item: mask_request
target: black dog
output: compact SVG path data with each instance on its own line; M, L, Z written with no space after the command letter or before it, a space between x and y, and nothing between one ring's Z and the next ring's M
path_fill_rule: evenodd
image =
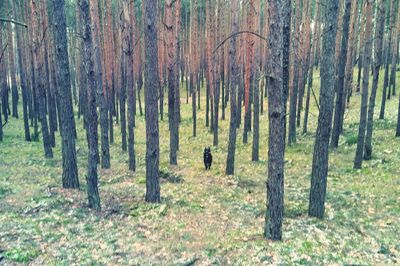
M210 147L206 148L205 148L203 153L204 163L206 170L211 168L212 162L212 156Z

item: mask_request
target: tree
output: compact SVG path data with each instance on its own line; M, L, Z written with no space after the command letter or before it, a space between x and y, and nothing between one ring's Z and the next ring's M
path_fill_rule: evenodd
M128 155L129 157L128 162L129 170L135 171L136 167L135 153L134 146L134 99L135 91L134 93L133 68L134 63L133 60L133 45L132 31L133 33L132 24L133 8L133 4L126 0L123 3L123 46L124 58L125 62L124 67L125 73L124 77L125 83L124 82L125 89L124 90L128 92Z
M341 132L341 122L342 114L343 103L345 100L344 85L345 75L345 71L347 58L348 46L349 26L350 20L351 0L345 0L345 9L343 18L341 43L337 69L337 83L336 98L334 118L331 140L331 148L338 148L339 137Z
M297 107L299 84L298 82L299 78L299 70L300 52L299 48L300 36L300 27L302 16L301 8L301 4L304 0L296 0L295 14L294 23L295 24L294 29L294 38L292 42L292 48L294 52L293 57L293 75L291 80L290 101L289 121L288 144L290 145L296 142L296 116L297 112L296 111Z
M308 131L308 122L310 103L311 93L313 84L315 60L317 51L318 33L320 30L320 21L319 23L320 15L320 6L319 2L316 2L316 7L314 23L312 46L309 48L313 50L312 51L310 57L310 61L308 75L308 83L307 87L306 104L304 116L303 129L303 134L307 133ZM311 0L310 5L311 6L312 5L312 1Z
M237 106L236 102L237 96L236 89L238 84L238 80L239 70L236 60L237 60L236 49L236 38L231 38L229 48L229 58L231 79L230 92L230 116L229 137L228 150L226 168L226 175L233 175L234 173L235 150L236 146L237 131L236 127L237 123L236 121L237 115ZM238 20L239 8L238 4L238 0L233 0L231 4L231 14L232 34L239 31Z
M64 188L79 188L78 172L75 145L75 127L74 114L72 104L72 97L70 87L70 77L68 55L68 48L66 27L65 6L65 0L53 0L53 8L54 36L55 52L56 74L57 86L60 93L60 105L61 121L62 153L63 167L62 182Z
M313 157L311 179L311 185L309 201L309 206L308 215L315 217L322 218L324 214L324 208L327 180L329 152L329 140L331 128L334 95L335 77L335 68L333 67L335 63L335 39L337 30L338 0L327 0L321 4L324 10L323 13L325 18L324 25L325 23L322 42L322 56L320 64L321 68L320 72L321 78L320 99L319 97L320 107Z
M378 18L375 23L374 48L374 53L375 53L373 65L373 80L369 102L367 120L367 125L365 141L364 160L370 160L372 156L372 142L373 124L374 110L379 78L379 72L382 65L382 51L383 41L385 22L385 1L379 0L377 3L377 12L375 17Z
M253 101L254 105L253 126L253 131L252 154L252 161L259 161L259 127L260 105L260 80L261 76L260 71L260 58L261 54L260 51L261 49L259 40L257 41L254 40L255 42L254 70L254 82L253 89L254 87ZM253 6L249 7L253 10L255 19L255 32L259 34L260 32L260 0L254 0Z
M18 27L16 30L17 47L18 55L18 62L20 73L20 82L22 98L23 106L23 115L24 125L25 141L31 141L28 112L28 95L27 72L27 68L25 48L24 45L26 45L25 38L26 40L26 32L24 28ZM13 1L14 9L18 17L23 17L22 11L23 9L22 3L15 4ZM1 118L1 113L0 116Z
M143 2L145 12L144 14L144 36L145 56L146 60L145 65L145 105L146 127L146 193L145 200L148 202L160 202L159 165L159 137L158 114L158 93L159 83L157 49L157 22L156 18L158 13L156 0L148 0Z
M338 129L334 128L332 132L332 136L331 145L336 144L336 137L339 145L339 137L334 134L341 134L343 130L343 125L344 115L346 104L345 98L350 99L346 96L350 96L352 90L353 82L353 76L354 68L353 70L354 63L353 65L354 56L355 52L354 51L355 44L354 43L356 38L355 29L355 24L358 20L357 21L358 15L358 0L352 0L350 16L351 16L349 30L349 34L347 46L347 57L346 62L344 84L344 88L342 106L338 109L340 112L340 116L336 123L338 123L337 128ZM335 120L333 125L335 128ZM339 132L335 131L338 130Z
M177 108L176 103L175 97L177 97L176 92L176 87L178 84L176 81L176 63L177 59L176 52L176 47L175 40L176 42L175 30L176 32L175 24L173 18L173 0L167 0L165 4L165 27L167 34L166 38L167 40L167 58L168 80L168 116L169 120L170 142L170 150L169 157L171 165L177 165L177 150L178 136L175 125L179 123L178 119L180 118L176 116L175 108Z
M221 67L218 65L224 60L221 60L222 56L220 51L224 49L223 48L217 51L213 56L213 72L215 85L214 86L214 117L213 121L214 123L212 128L213 130L213 145L218 146L219 119L219 105L220 101L221 83ZM214 12L215 16L213 31L214 43L219 43L220 36L221 22L222 18L224 17L223 13L224 13L222 4L222 0L217 0L217 13Z
M196 113L196 91L195 87L197 84L198 67L197 58L197 23L198 25L197 16L198 11L197 6L197 0L194 0L194 2L191 2L191 18L190 22L191 24L190 28L191 34L190 32L191 37L190 42L191 47L190 48L190 85L192 97L192 106L193 128L193 132L192 134L194 138L196 135L196 128L197 124Z
M290 24L291 20L292 0L283 1L283 9L282 13L283 25L283 53L282 57L283 57L282 61L283 71L283 82L284 104L284 133L285 145L286 141L287 109L287 103L289 95L290 70L290 52L291 30ZM268 36L269 34L269 25L268 28ZM266 88L268 84L266 81ZM267 46L266 50L269 51Z
M387 92L388 88L389 74L390 54L393 40L392 42L393 29L395 24L396 14L396 8L398 5L399 1L391 0L389 6L390 14L389 31L389 35L387 41L387 45L385 57L385 66L384 79L382 95L380 112L379 119L384 119L385 113L386 103L386 99L388 95L390 99L390 90L388 94Z
M8 43L8 50L9 68L9 72L11 80L12 105L12 116L16 118L18 118L18 100L19 100L15 69L16 69L15 59L14 52L14 40L12 30L12 23L7 23ZM6 9L10 10L10 14L14 14L14 4L10 5L10 0L5 1L6 5Z
M253 86L254 78L253 73L254 75L254 48L255 42L254 38L252 34L246 34L245 59L244 84L245 91L244 92L245 111L244 118L243 139L243 143L248 143L248 138L247 134L251 129L251 97ZM247 7L247 23L248 31L254 32L255 25L254 21L256 12L254 6L256 0L249 0Z
M92 33L93 43L96 79L97 95L97 99L100 111L101 147L101 167L106 169L110 168L109 133L108 113L107 100L106 90L106 86L103 82L103 78L102 59L101 43L100 34L100 26L98 6L98 1L90 0L90 12L92 23Z
M2 100L5 87L4 85L6 81L5 76L6 78L6 70L4 62L2 62L4 59L4 57L0 58L0 99L0 141L3 141L3 125L2 118L3 104L4 104ZM0 51L3 51L4 49L2 32L0 30Z
M290 4L285 2L289 0L268 0L269 24L270 34L268 37L268 49L269 53L267 73L268 79L268 104L269 108L268 112L269 120L268 169L267 192L267 207L264 232L265 237L274 240L278 240L282 239L282 226L284 198L284 150L285 146L284 131L285 110L282 60L283 50L283 26L282 15L287 12L284 8L290 8Z
M46 114L46 110L44 80L44 51L42 39L43 34L46 34L42 28L40 23L42 19L39 12L40 10L40 4L35 0L31 0L30 3L31 16L30 17L32 21L31 26L32 24L33 44L34 63L35 83L36 95L35 95L38 107L38 115L41 125L43 140L43 144L46 158L52 158L53 156L52 146L50 138L48 123Z
M89 207L99 211L101 208L98 187L98 176L97 172L98 154L98 121L97 123L98 118L96 104L96 79L97 75L94 63L95 61L95 49L93 45L93 38L91 24L92 23L89 8L89 0L78 0L78 4L80 8L80 17L83 24L83 33L84 55L83 61L85 65L87 82L88 87L87 92L88 111L87 118L87 128L89 152L88 161L88 171L86 179L87 183L87 191Z
M360 169L362 165L362 161L364 149L365 139L366 124L368 104L368 97L369 75L371 61L372 45L372 0L366 0L365 4L365 21L364 36L365 44L363 54L364 55L363 62L363 73L362 92L361 103L360 120L356 153L354 164L354 169Z
M398 58L399 51L399 44L400 24L400 12L398 8L396 27L392 30L394 30L393 34L394 34L393 42L392 46L393 50L392 52L391 69L389 87L389 92L390 94L390 89L391 87L391 92L393 96L396 95L396 70ZM390 95L387 96L390 97Z

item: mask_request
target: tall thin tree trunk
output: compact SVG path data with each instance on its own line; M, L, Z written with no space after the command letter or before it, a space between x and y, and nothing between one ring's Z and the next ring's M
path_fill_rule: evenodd
M86 67L87 86L88 84L87 93L88 110L87 121L88 127L87 129L89 146L88 165L88 173L86 178L87 184L87 191L89 207L99 211L101 210L100 198L98 188L98 175L97 171L98 155L98 120L96 104L96 80L95 57L95 48L93 45L93 38L91 26L91 18L89 8L89 0L78 0L81 16L81 20L83 24L83 30L84 56L83 61Z
M79 188L78 174L75 144L75 125L71 91L70 88L70 73L68 57L68 49L66 25L65 6L64 0L53 0L53 11L54 33L55 52L56 72L58 89L60 92L60 107L59 111L61 114L62 124L59 126L62 127L61 135L62 139L63 174L62 176L64 188Z
M382 0L377 1L377 12L375 17L377 18L375 23L374 48L375 53L373 67L373 80L371 92L368 109L367 124L365 143L364 159L369 161L372 157L372 142L373 124L373 120L376 96L379 78L379 73L382 63L382 51L383 41L385 22L385 11L386 3Z
M176 79L175 63L176 61L175 36L175 26L173 12L173 4L172 0L167 0L165 4L165 25L167 45L167 60L168 82L168 113L169 123L170 141L170 145L169 160L171 165L177 165L177 135L175 131L175 125L177 117L175 117L175 103L176 103L175 99L176 95L175 95L177 83L175 79Z
M267 209L265 219L265 223L264 234L266 238L274 240L282 240L282 227L284 203L284 151L285 147L284 130L285 123L284 122L285 117L283 75L283 68L276 67L276 63L282 62L283 48L283 39L282 35L283 29L283 20L282 15L287 13L286 8L290 8L290 3L285 2L289 0L268 0L269 24L270 33L268 37L268 50L270 55L268 59L268 68L267 72L268 78L268 102L269 128L268 169L267 192Z
M226 168L226 175L234 175L234 167L235 155L237 132L237 121L236 123L237 115L237 108L236 101L237 95L236 90L238 82L239 69L237 64L236 51L236 38L231 38L229 48L229 58L231 79L230 94L230 116L229 137L228 150ZM232 34L239 30L238 20L239 8L238 4L238 0L232 0L231 7L231 14Z
M43 35L43 30L41 27L40 5L39 7L38 4L35 0L31 0L31 15L33 22L32 29L33 33L34 53L34 66L36 78L35 77L36 98L38 106L38 117L41 124L42 133L43 139L43 144L46 158L52 158L53 154L49 131L48 123L46 115L45 102L44 74L44 56L44 52L43 43L40 41Z
M159 136L158 113L158 89L160 85L158 72L157 29L157 17L158 13L157 6L157 0L148 0L143 2L144 8L144 38L145 56L146 60L145 65L145 105L146 127L146 193L145 200L148 202L160 202L159 165Z
M333 126L332 130L331 139L331 144L330 144L332 148L338 148L339 138L341 131L340 124L341 126L341 115L344 111L342 110L345 99L345 89L344 85L345 75L345 71L347 59L349 28L350 18L351 4L351 0L345 0L345 11L344 11L342 35L340 50L338 61L337 74L337 78L336 85L337 83L335 109Z
M283 15L283 57L282 61L283 69L283 80L284 114L284 139L286 145L287 112L287 105L289 94L290 69L290 49L291 33L290 24L291 18L292 4L292 0L286 0L282 2L283 4L282 17ZM269 86L267 78L266 83L266 88ZM269 53L269 49L267 45L267 50ZM268 27L268 31L270 31L269 26ZM267 91L266 94L267 96Z
M29 122L28 111L28 98L27 69L26 56L24 44L25 45L27 44L26 39L26 35L22 28L17 28L16 31L17 46L18 56L18 62L20 73L20 83L22 96L23 112L24 127L25 139L27 141L31 141ZM22 3L16 4L13 2L15 12L17 17L23 18L23 7ZM0 116L1 118L1 113ZM1 122L0 123L2 126Z
M363 63L364 64L363 73L362 94L361 101L360 122L359 126L357 147L356 152L354 163L354 169L361 169L362 163L363 154L364 150L366 125L368 105L368 97L369 75L371 61L372 45L372 0L365 0L365 23L362 24L365 25L364 33L365 44L363 54L364 54Z
M11 23L7 23L8 43L8 50L9 68L10 66L9 72L11 80L11 84L12 104L12 116L16 118L18 118L18 103L19 99L18 90L17 86L15 68L16 70L14 51L14 47L15 47L13 35L12 31L12 27ZM13 2L10 6L10 1L6 0L6 7L12 15L13 16L15 15L14 6Z
M308 212L309 216L323 218L325 208L324 206L326 193L329 152L329 140L332 122L332 116L334 96L335 76L335 62L335 39L337 31L338 0L328 0L321 5L324 10L323 15L325 18L325 23L322 42L321 74L320 105L320 110L318 119L318 123L313 156L311 179L311 186L309 200L309 207Z
M389 75L390 53L392 45L392 38L395 21L396 12L395 11L397 6L399 2L394 0L392 0L388 3L390 3L389 9L390 13L389 36L388 36L386 52L385 57L385 67L384 78L382 95L380 112L379 119L384 119L386 106L386 100L388 94L389 96L391 92L387 93L389 80Z
M255 43L254 69L254 77L253 104L254 108L253 123L253 131L252 154L252 161L259 161L259 128L260 106L260 80L261 76L260 71L260 65L261 49L259 39ZM260 0L255 0L253 7L250 7L254 10L255 20L255 32L260 34Z
M303 0L296 0L295 18L294 37L292 44L293 49L294 53L293 58L293 75L291 85L290 104L289 123L288 144L290 145L296 142L296 120L298 95L299 65L299 59L300 53L299 46L300 34L301 12L300 7Z
M109 139L109 130L107 98L106 88L106 84L103 84L102 62L101 46L100 35L100 27L98 7L98 2L94 0L90 0L90 13L92 21L92 33L94 54L95 68L96 77L97 97L97 101L100 111L101 147L101 167L105 169L110 168L110 162Z

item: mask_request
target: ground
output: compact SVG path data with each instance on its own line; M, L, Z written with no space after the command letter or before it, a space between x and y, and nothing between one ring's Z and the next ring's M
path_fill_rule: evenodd
M310 117L310 133L303 136L298 128L298 143L287 148L285 170L285 206L282 242L273 242L263 239L263 232L266 198L267 140L268 124L266 112L261 116L260 137L260 162L251 162L251 144L242 144L242 127L239 132L234 176L224 176L226 159L229 122L229 109L227 109L227 120L220 123L220 146L212 147L213 163L210 172L204 169L202 154L204 147L212 145L212 136L205 127L205 100L202 93L202 105L198 115L198 137L191 137L191 108L182 97L182 121L180 129L180 150L178 156L178 167L168 167L168 121L160 122L162 186L162 204L148 204L144 202L145 186L145 132L144 117L137 116L136 138L137 172L133 173L128 170L127 154L122 152L119 126L114 125L115 143L111 145L111 170L100 170L100 193L103 211L97 213L87 208L85 176L87 159L87 148L81 120L77 120L78 136L77 149L81 190L61 190L61 160L59 135L53 159L45 159L41 142L26 143L23 139L23 122L12 118L4 128L4 140L0 146L0 258L4 256L0 264L67 265L193 265L227 264L242 265L275 264L288 265L339 265L348 264L371 265L394 265L400 263L400 158L399 139L395 138L398 96L388 102L385 121L376 121L373 142L373 160L363 163L363 170L354 170L353 166L357 137L360 96L355 94L346 113L345 128L338 150L331 152L325 218L321 220L307 217L311 165L317 115L314 99ZM380 107L380 93L377 98L377 111ZM314 87L319 87L317 75Z

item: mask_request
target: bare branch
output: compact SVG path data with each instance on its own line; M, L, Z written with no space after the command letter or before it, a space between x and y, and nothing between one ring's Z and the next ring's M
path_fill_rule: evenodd
M28 25L24 23L18 21L12 20L14 19L4 18L0 18L0 21L3 22L7 22L12 23L17 25L22 26L26 28L28 28Z
M229 36L222 41L213 51L214 54L226 41L227 41L232 38L236 37L237 35L244 34L250 34L254 35L259 38L267 42L268 40L268 39L262 36L255 32L249 31L240 31L235 33L234 33Z

